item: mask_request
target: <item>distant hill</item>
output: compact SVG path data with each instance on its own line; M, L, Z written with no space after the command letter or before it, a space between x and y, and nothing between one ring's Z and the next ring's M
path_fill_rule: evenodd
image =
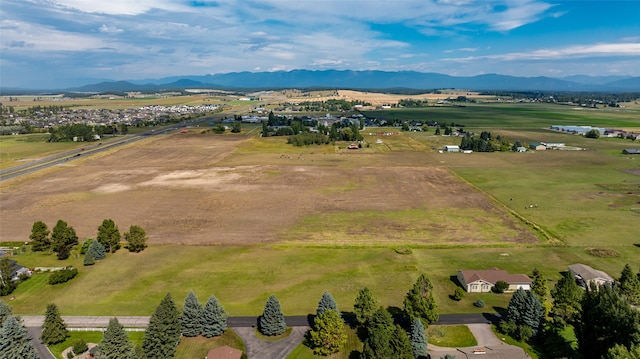
M419 90L428 90L450 88L484 91L532 91L597 92L640 91L640 77L618 76L595 76L577 75L563 78L539 77L521 77L496 74L488 74L468 77L454 76L437 73L426 73L411 71L388 72L371 70L367 71L337 70L294 70L290 71L262 72L238 72L199 76L174 76L157 79L105 82L66 89L64 91L87 92L117 92L136 91L145 92L174 91L192 88L247 89L314 88L381 89L401 88Z

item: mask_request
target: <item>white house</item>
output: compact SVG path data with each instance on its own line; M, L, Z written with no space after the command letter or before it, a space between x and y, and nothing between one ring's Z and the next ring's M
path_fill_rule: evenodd
M569 271L574 277L579 285L580 285L584 288L588 287L592 283L599 285L613 285L614 279L606 273L602 271L593 268L587 265L581 264L577 264L573 264L568 267Z
M532 281L526 274L509 274L507 271L496 268L492 268L487 270L459 270L457 276L459 282L467 292L490 292L498 281L503 281L509 284L508 291L514 291L520 288L526 290L530 290Z

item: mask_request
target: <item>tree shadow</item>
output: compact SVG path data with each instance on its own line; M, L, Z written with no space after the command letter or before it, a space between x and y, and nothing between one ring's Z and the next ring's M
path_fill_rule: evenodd
M360 359L361 355L362 354L358 351L354 350L349 353L349 359Z
M490 323L493 324L498 324L502 318L502 315L501 315L494 313L482 313L483 317Z
M340 313L345 323L345 324L349 325L352 329L356 327L357 325L356 315L352 312L341 311L341 313Z
M391 315L394 321L394 324L400 325L401 327L406 329L410 327L410 321L408 317L406 315L403 309L394 306L390 306L386 308L388 309L387 310Z
M494 311L500 315L501 316L506 316L507 312L507 308L501 307L493 306Z
M458 287L465 289L462 285L458 280L457 275L451 275L449 278L450 281Z
M640 248L640 243L634 243L633 245Z

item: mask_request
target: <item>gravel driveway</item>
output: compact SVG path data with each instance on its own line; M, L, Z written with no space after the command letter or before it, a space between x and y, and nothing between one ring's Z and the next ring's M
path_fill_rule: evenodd
M249 359L256 358L283 359L302 342L305 334L309 329L309 327L292 327L291 335L284 339L274 342L268 342L258 339L255 334L255 327L237 327L232 329L243 339L245 346L245 351Z

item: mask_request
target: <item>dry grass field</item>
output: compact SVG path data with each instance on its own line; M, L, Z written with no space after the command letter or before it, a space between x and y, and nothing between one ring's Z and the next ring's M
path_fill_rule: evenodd
M349 153L328 146L317 152L289 147L289 153L281 153L278 146L255 149L257 140L238 136L203 135L195 132L158 137L102 156L68 164L46 174L4 183L0 195L0 237L6 241L26 241L34 221L42 220L51 228L58 219L64 219L75 228L80 238L94 237L98 226L105 218L112 218L124 231L136 223L146 229L152 244L187 244L192 245L282 243L289 245L425 245L458 243L479 244L535 243L538 239L525 226L510 216L482 194L472 190L429 156L419 152Z
M356 100L371 103L372 106L377 106L397 104L401 99L427 100L432 101L443 100L447 98L455 98L459 96L465 96L469 98L482 99L495 98L495 96L489 96L481 95L477 92L464 91L451 89L442 91L438 94L434 93L429 93L414 95L377 93L349 90L327 91L316 91L303 94L299 92L285 92L288 102L323 101L332 100L343 100L352 101Z

